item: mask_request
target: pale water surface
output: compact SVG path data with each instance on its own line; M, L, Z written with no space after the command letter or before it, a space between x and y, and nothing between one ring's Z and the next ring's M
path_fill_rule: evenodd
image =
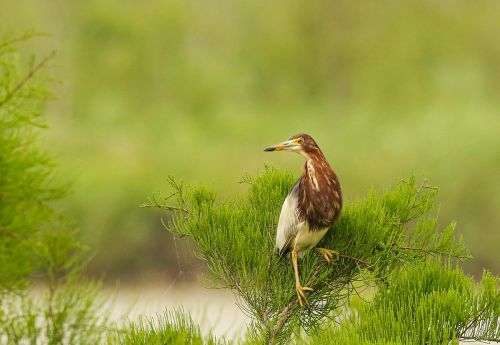
M112 319L122 323L125 317L133 321L138 320L140 316L152 317L163 314L165 310L172 311L180 308L189 313L205 334L211 331L215 336L224 336L231 339L238 338L244 334L249 319L237 308L235 296L229 291L221 289L208 289L189 285L184 287L168 288L138 286L134 287L121 287L114 289L104 289L103 296L111 299L109 312Z

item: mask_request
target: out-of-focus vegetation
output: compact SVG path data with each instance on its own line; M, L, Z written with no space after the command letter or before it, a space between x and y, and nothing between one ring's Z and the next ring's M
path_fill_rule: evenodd
M162 315L159 315L155 318L143 318L135 323L130 323L124 328L109 334L106 344L113 345L162 345L166 344L179 345L189 344L194 345L211 345L226 344L225 340L217 340L211 335L203 336L198 325L194 324L190 316L180 311L174 312L166 312Z
M106 318L96 297L98 283L83 281L80 274L86 262L86 252L76 236L70 221L53 206L54 202L61 199L67 188L55 171L55 164L52 158L39 144L40 128L44 127L43 108L51 93L45 88L48 80L46 69L54 56L53 52L40 59L33 57L27 63L18 52L18 46L28 40L33 34L15 35L1 33L0 40L0 344L96 344L103 338ZM31 289L35 283L42 285L35 294Z
M290 2L220 1L216 3L180 0L138 2L109 0L39 2L28 0L0 2L0 23L16 28L33 27L54 34L52 39L41 41L38 48L44 52L46 43L59 50L61 89L57 93L61 99L51 107L53 129L47 141L55 147L67 176L75 180L75 194L62 205L75 215L84 235L97 252L93 265L93 272L106 271L110 276L129 273L141 277L153 272L177 271L175 251L154 214L136 206L170 174L211 184L225 195L241 192L245 187L238 184L239 177L268 163L300 173L301 159L288 155L264 155L262 148L301 130L313 135L340 176L346 198L352 199L371 184L382 185L413 172L425 176L441 188L441 219L445 222L456 220L475 259L467 268L478 274L484 266L498 273L500 233L500 185L497 180L500 169L500 50L499 1L401 1L373 2L327 1ZM184 265L190 255L179 249Z

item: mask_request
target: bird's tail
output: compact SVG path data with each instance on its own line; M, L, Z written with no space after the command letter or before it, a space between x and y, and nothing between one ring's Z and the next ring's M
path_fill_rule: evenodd
M284 246L284 247L280 249L278 248L276 249L279 257L281 261L284 257L286 257L287 252L290 252L290 250L288 246Z

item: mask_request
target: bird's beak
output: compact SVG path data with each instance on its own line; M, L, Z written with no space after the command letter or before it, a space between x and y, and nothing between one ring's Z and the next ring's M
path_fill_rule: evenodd
M295 140L287 140L285 141L280 143L266 148L263 150L269 152L273 151L276 151L291 150L297 146L299 146Z

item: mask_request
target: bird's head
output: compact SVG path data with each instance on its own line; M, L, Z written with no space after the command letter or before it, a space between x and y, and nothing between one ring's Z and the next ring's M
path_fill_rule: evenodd
M312 154L319 151L319 147L311 136L302 132L297 134L293 135L288 139L278 144L265 148L264 151L292 151L301 154L306 157L310 154Z

